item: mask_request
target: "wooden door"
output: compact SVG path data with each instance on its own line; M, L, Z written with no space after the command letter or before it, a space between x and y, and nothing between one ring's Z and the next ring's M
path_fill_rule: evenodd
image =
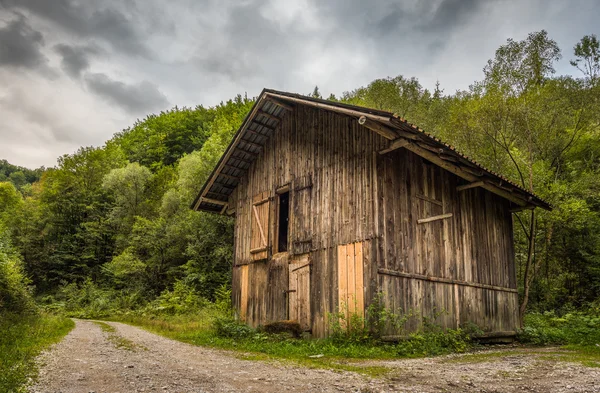
M304 330L311 330L310 291L310 265L308 254L299 257L289 264L289 298L288 319L298 321Z
M349 321L351 315L355 314L364 318L364 279L363 275L364 269L363 262L363 242L358 242L338 246L338 308L340 312L344 313L347 321Z

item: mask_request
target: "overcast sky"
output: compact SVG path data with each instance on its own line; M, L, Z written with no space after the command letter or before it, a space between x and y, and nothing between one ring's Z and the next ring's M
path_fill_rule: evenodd
M79 146L101 145L115 133L130 125L138 118L175 106L215 105L239 93L255 96L265 87L307 94L318 84L323 95L338 94L367 84L375 78L400 75L417 77L425 87L431 88L438 79L447 94L467 87L474 81L481 79L484 64L507 38L524 39L529 32L546 29L563 51L563 60L557 69L559 73L577 74L567 62L572 56L572 47L584 34L600 34L600 0L380 0L274 0L268 1L190 0L0 0L0 158L25 167L54 166L58 156L75 151Z

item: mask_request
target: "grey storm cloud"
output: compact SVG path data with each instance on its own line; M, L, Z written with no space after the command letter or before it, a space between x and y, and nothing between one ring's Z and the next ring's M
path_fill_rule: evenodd
M148 57L152 55L146 44L143 32L136 29L136 24L134 20L135 12L126 12L125 7L120 7L111 2L90 1L82 2L77 2L70 0L0 0L0 8L10 9L30 12L41 18L51 21L65 30L80 37L87 38L101 39L110 44L114 49L132 54Z
M298 19L283 24L278 18L269 18L265 11L271 3L263 0L251 0L242 2L221 2L223 10L214 17L219 23L206 22L203 32L197 36L199 48L191 60L201 72L220 75L235 81L245 81L265 74L277 84L285 84L285 76L298 70L320 55L306 50L317 43L322 51L332 48L346 48L346 53L351 53L350 48L355 48L358 57L362 48L378 55L370 60L372 69L382 68L385 64L409 57L424 59L442 51L452 42L448 38L476 18L483 6L492 0L433 0L411 1L385 0L366 1L360 0L308 0L309 8L317 10L312 17L315 26L307 26L304 20ZM400 68L395 72L403 73Z
M42 52L42 48L44 44L44 39L42 33L31 28L27 22L27 19L22 15L17 15L17 18L11 21L4 27L0 28L0 65L7 66L31 68L38 68L45 65L48 61L46 57Z
M108 101L117 105L133 113L142 113L165 109L170 104L164 94L160 92L157 86L147 81L143 81L136 84L128 84L111 78L105 74L101 73L91 73L84 76L85 83L89 90Z
M359 37L360 41L368 40L381 54L392 48L399 45L403 46L412 41L423 43L426 48L433 44L437 51L454 31L463 28L471 20L477 17L482 7L492 0L426 0L412 1L378 0L372 2L359 0L336 0L326 1L312 0L321 13L328 16L332 21L336 37Z
M66 119L58 112L43 105L38 105L32 97L37 92L23 88L11 88L6 91L4 96L0 98L0 109L10 112L17 113L29 123L39 127L47 127L48 133L39 137L46 142L65 142L74 141L78 134L76 126L68 123L68 119ZM20 132L15 132L12 137L16 140L23 138ZM10 135L6 135L10 138Z
M81 76L82 72L88 70L90 66L90 57L102 53L99 48L91 46L80 46L64 44L58 44L54 46L54 50L62 56L61 65L62 69L69 75L74 78L78 78Z
M482 77L482 67L507 38L524 39L529 32L546 29L562 48L566 60L557 69L561 74L570 72L567 53L584 34L599 34L597 21L600 17L598 1L584 0L396 0L176 0L169 2L151 0L0 0L0 152L0 159L9 158L22 165L49 165L48 157L56 157L82 144L100 145L114 133L130 125L137 117L168 108L171 103L181 106L214 105L239 93L257 94L264 86L308 94L317 84L323 94L341 94L387 76L417 77L425 87L432 88L437 79L448 93L462 89Z

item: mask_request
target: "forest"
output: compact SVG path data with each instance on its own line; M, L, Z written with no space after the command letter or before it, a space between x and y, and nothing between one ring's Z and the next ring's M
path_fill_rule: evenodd
M0 161L0 313L19 313L38 307L81 317L104 317L136 310L169 314L183 313L226 296L231 275L233 225L231 218L192 211L189 205L254 103L252 98L240 95L213 107L175 108L156 114L152 114L116 134L101 147L85 147L59 157L56 167L31 170ZM514 233L522 314L552 312L559 316L580 309L598 309L600 296L600 43L595 35L585 36L571 48L562 48L543 30L519 40L509 39L483 67L483 77L464 91L445 92L439 82L432 91L423 87L417 78L400 75L378 79L365 86L326 99L390 111L452 145L494 171L503 174L552 204L553 211L525 211L514 214ZM570 60L572 75L557 75L555 68L563 56ZM318 87L308 95L321 97Z

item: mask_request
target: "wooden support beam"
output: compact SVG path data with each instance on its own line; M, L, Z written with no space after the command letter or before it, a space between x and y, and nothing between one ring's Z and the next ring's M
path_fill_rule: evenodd
M482 181L476 181L478 182L474 182L467 184L459 186L456 187L457 191L462 191L473 188L480 187L484 185L484 182Z
M434 199L422 194L418 193L414 196L419 199L435 204L439 206L443 206L443 202L439 200Z
M253 123L265 128L270 129L268 130L274 131L276 128L276 126L272 126L270 125L259 121L255 118L253 121Z
M249 250L251 254L254 254L262 252L267 251L267 246L257 248Z
M269 95L267 95L266 98L267 100L280 107L286 109L284 110L290 111L290 112L294 110L294 107L279 100Z
M469 282L465 281L446 278L429 276L415 273L411 273L387 269L379 268L377 272L382 275L394 276L399 277L408 278L426 281L460 285L478 288L492 289L493 290L514 293L518 293L516 288L503 287L473 282Z
M370 119L365 116L361 116L358 121L359 124L367 128L368 128L389 140L395 140L398 136L396 132L390 128L376 121Z
M409 143L405 148L441 167L458 176L470 182L475 182L480 180L479 176L472 174L472 168L464 168L454 163L443 160L436 154L413 143ZM486 189L511 201L521 206L529 204L523 197L520 197L515 194L502 189L490 183L485 182L481 187Z
M233 186L233 188L230 186L224 185L226 184L218 183L216 180L214 184L215 184L224 189L231 192L235 189L236 186ZM229 198L229 194L224 194L216 193L212 191L209 191L209 193L217 194L222 195L228 198Z
M252 161L249 161L245 159L241 158L237 156L232 156L229 158L234 159L235 159L245 163L250 164L248 165L252 164ZM240 170L242 170L241 168Z
M218 200L209 198L202 196L200 199L205 202L220 205L227 205L228 202L226 201Z
M527 205L525 206L521 206L509 209L509 210L511 213L515 213L520 212L526 210L532 210L536 207L533 205Z
M227 205L224 205L220 212L221 215L226 212L226 211L228 208L229 204L225 204Z
M230 194L229 196L229 194L218 193L220 192L209 191L208 194L211 194L216 195L225 199L229 199ZM217 184L219 183L215 183L212 185ZM221 186L220 183L219 186Z
M236 148L238 151L243 153L249 155L254 158L258 157L258 154L248 150L242 148L238 145Z
M369 113L365 113L365 110L359 110L351 109L333 102L320 102L314 101L308 98L300 98L281 95L273 93L268 93L266 99L270 100L274 99L277 100L281 99L287 102L291 102L298 103L302 105L326 110L335 112L358 118L358 117L365 116L372 120L380 121L384 123L389 123L392 118L389 116L377 115Z
M238 171L245 172L246 170L247 169L237 167L227 164L223 164L223 168L228 168L232 170L236 170Z
M379 151L378 154L382 155L386 154L390 152L401 148L404 147L410 143L409 141L403 138L400 138L393 141L392 142L387 148Z
M432 146L426 143L422 142L417 142L417 145L420 147L430 151L436 154L441 154L445 152L445 149L440 147L434 146Z
M418 141L422 140L422 138L420 134L415 134L401 130L397 129L394 129L394 130L400 137L411 140ZM426 136L424 135L422 136L426 138Z
M250 134L258 136L258 137L267 138L271 135L268 134L266 135L255 130L248 129L247 128L245 132L246 132ZM268 131L272 132L271 130Z
M220 172L218 175L230 180L235 181L239 181L240 179L240 177L230 175Z
M422 219L418 219L417 222L419 224L427 223L430 222L445 219L450 218L454 215L451 213L445 213L447 214L437 215L439 216L434 216Z
M240 142L242 142L256 148L261 149L263 148L263 145L252 142L245 139L241 139Z
M258 114L263 116L269 119L277 121L281 121L281 118L278 117L262 110L260 110L259 109Z

